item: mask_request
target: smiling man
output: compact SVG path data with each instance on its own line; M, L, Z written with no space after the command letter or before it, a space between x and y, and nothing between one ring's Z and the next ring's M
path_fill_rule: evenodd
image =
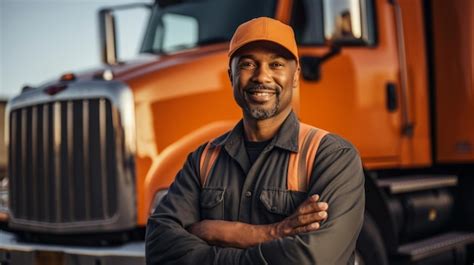
M296 43L292 28L274 19L261 17L244 23L235 32L229 47L229 74L235 100L242 110L243 118L231 131L202 146L190 154L183 168L178 174L167 195L155 210L148 223L146 241L146 259L149 264L353 264L356 241L363 222L364 206L364 181L360 159L357 152L351 144L335 135L299 122L291 106L293 91L298 88L300 70Z

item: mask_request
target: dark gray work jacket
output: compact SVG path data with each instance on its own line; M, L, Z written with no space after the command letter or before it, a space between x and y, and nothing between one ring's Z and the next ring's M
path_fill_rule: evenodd
M364 178L360 158L357 151L349 142L334 134L324 136L317 151L313 169L307 192L287 191L287 174L289 154L298 151L298 142L299 122L293 111L281 126L277 134L251 166L245 147L242 121L231 131L215 140L215 144L223 145L220 153L204 187L201 187L199 163L205 144L189 155L187 161L171 186L168 193L149 219L147 227L146 244L146 264L221 264L225 265L240 264L275 264L290 265L319 264L326 265L339 264L344 265L353 263L356 242L363 222L365 200L364 193ZM329 204L328 219L322 223L319 230L266 242L248 249L226 248L211 245L186 231L189 225L204 219L216 219L243 222L253 224L267 224L277 222L292 214L301 203L312 194L320 194L321 200Z

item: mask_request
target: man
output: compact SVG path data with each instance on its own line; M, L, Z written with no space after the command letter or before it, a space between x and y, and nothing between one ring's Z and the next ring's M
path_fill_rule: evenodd
M257 18L242 24L236 31L230 43L229 56L229 75L235 99L243 112L243 118L233 130L203 146L190 154L183 168L178 174L167 195L149 219L146 240L146 261L150 264L353 264L355 245L363 221L364 205L364 179L359 157L352 144L333 134L321 134L322 130L314 129L309 130L320 137L319 147L312 153L301 145L302 140L301 133L307 126L299 123L291 108L292 94L298 86L300 70L296 43L291 27L271 18ZM309 170L308 176L290 173L301 163L291 164L296 156L306 165L306 160L314 159L314 165ZM302 153L311 153L308 159Z

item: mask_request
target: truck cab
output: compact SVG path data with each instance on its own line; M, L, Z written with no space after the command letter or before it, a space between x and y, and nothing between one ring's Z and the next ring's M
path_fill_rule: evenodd
M220 0L158 0L152 4L105 7L99 13L103 66L76 73L68 73L35 88L27 88L8 102L6 118L6 140L8 148L9 213L8 228L27 241L81 244L85 242L119 242L142 237L148 216L163 197L188 154L207 141L227 131L240 119L241 113L234 101L228 74L227 45L237 25L254 17L266 16L275 18L293 26L299 46L301 73L301 83L293 103L294 109L301 121L338 134L351 141L360 152L366 175L366 220L357 245L357 264L464 264L473 260L474 214L472 210L474 173L472 77L474 5L468 0L441 1L435 0L284 0L240 1ZM124 62L117 54L115 11L139 7L151 10L138 58ZM454 52L447 56L446 49Z

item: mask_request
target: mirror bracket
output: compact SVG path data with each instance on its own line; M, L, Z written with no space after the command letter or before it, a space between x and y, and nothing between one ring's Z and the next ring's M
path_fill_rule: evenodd
M338 45L331 45L329 51L321 56L301 56L300 61L301 71L304 79L309 81L318 82L321 78L321 65L328 60L337 55L341 52L341 47Z

